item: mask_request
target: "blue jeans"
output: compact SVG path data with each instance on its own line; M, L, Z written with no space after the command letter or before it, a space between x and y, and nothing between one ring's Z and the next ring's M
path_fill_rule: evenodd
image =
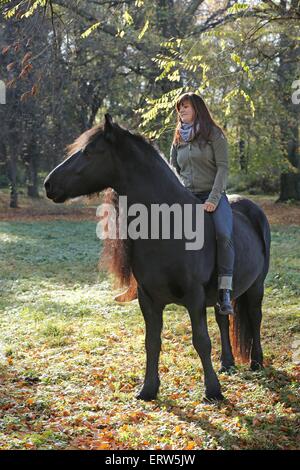
M232 210L226 194L227 193L223 192L221 198L215 211L209 213L213 219L216 233L217 245L217 257L218 279L218 289L232 289L232 282L234 259L233 232L233 221ZM201 193L193 193L203 204L207 199L210 193L210 192L205 192Z

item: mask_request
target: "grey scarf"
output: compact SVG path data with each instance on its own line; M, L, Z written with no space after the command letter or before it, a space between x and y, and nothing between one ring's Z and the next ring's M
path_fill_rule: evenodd
M190 123L181 123L181 126L179 130L181 137L185 142L192 140L194 136L194 129L193 131L194 122ZM196 131L198 131L200 126L199 127L199 123L197 123L196 126Z

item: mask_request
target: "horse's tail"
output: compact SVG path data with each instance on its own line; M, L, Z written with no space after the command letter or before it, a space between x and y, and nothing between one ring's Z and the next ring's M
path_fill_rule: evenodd
M245 363L249 361L253 338L252 334L252 330L249 318L247 295L246 291L245 293L233 301L234 312L234 316L230 318L230 329L231 343L233 348L233 352L234 356L238 358Z
M269 269L270 257L271 237L270 225L264 213L262 212L263 217L260 218L265 220L261 221L261 227L264 243L265 259L263 276L265 278L267 274Z

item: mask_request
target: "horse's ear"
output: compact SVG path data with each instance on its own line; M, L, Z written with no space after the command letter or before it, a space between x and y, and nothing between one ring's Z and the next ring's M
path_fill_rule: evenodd
M108 113L105 114L104 132L105 138L106 136L109 140L113 140L113 121L112 116Z
M105 116L105 126L108 126L106 125L111 126L113 124L113 120L112 116L108 113L106 113Z

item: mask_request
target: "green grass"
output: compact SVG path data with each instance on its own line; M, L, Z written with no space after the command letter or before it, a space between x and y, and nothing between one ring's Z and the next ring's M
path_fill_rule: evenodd
M150 403L137 402L135 395L141 386L144 370L144 325L137 301L122 306L113 301L114 292L109 278L97 271L100 243L96 236L96 223L84 221L78 222L55 221L42 223L4 222L0 224L0 449L148 449L294 449L298 447L299 423L299 368L292 359L292 342L300 336L299 318L300 254L300 227L272 226L272 262L266 285L262 334L266 369L257 373L250 372L247 365L239 365L237 373L229 376L222 374L220 379L227 401L216 405L202 405L203 380L200 362L191 344L191 329L187 314L183 308L171 305L166 308L160 369L162 386L158 400ZM209 325L213 346L213 361L217 369L220 350L220 341L212 310L209 308Z

